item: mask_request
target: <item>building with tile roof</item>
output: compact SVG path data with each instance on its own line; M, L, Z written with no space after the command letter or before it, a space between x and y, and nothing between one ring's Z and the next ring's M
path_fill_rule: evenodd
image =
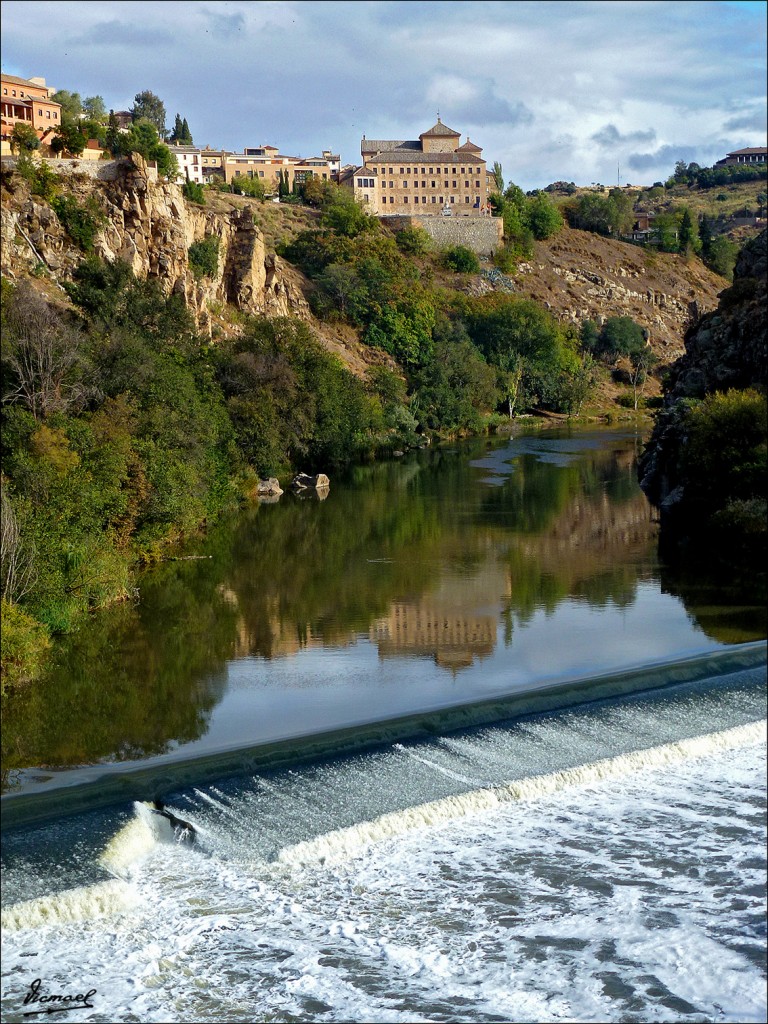
M461 134L443 123L438 115L437 122L415 140L371 140L364 137L361 142L362 164L351 173L342 175L342 182L351 186L355 195L371 213L381 216L429 216L434 215L477 216L486 212L489 186L486 162L482 157L482 148L468 140L460 146Z
M16 124L23 123L32 126L46 153L52 135L61 123L61 105L50 98L55 90L47 86L44 78L26 79L2 73L1 77L0 137L2 141L1 150L3 154L11 153L10 138Z

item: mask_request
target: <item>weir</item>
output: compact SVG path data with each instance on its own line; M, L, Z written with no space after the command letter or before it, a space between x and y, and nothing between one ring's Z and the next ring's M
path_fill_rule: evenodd
M122 764L97 765L74 772L63 772L18 794L10 793L2 797L3 826L8 829L116 805L151 799L161 793L202 785L213 780L274 771L335 756L348 756L406 741L423 739L527 716L679 685L721 680L741 673L756 680L765 679L766 644L758 642L739 645L718 652L590 678L544 681L501 698L440 708L429 712L361 724L355 727L309 735L298 735L276 742L222 751L192 759L176 756Z

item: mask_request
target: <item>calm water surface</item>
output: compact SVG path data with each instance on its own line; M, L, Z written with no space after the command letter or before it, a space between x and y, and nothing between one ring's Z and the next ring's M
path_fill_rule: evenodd
M32 791L93 776L138 762L160 765L239 747L497 697L549 681L589 676L716 650L726 644L765 637L761 603L738 587L713 590L702 580L675 581L659 563L652 511L636 483L635 463L641 440L628 432L553 431L508 439L477 440L368 467L334 480L326 501L285 494L277 504L260 506L219 527L186 554L199 556L166 564L143 578L140 601L102 613L66 643L50 678L14 699L2 732L5 791Z

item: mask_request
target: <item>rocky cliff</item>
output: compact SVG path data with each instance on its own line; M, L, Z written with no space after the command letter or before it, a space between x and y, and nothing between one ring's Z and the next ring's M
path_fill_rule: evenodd
M701 399L713 393L755 387L764 393L768 384L768 312L766 308L766 275L768 270L767 235L765 230L743 248L736 265L733 285L721 292L718 309L702 317L687 331L685 338L685 354L671 366L665 389L664 408L658 418L651 438L640 461L641 486L652 502L661 508L662 520L676 516L685 503L685 490L681 474L681 455L687 443L685 399Z
M600 322L610 317L628 316L648 330L652 347L661 360L666 363L678 357L683 351L683 336L691 321L716 306L718 293L723 289L726 281L711 272L698 260L687 261L676 255L663 253L566 227L548 241L535 243L535 258L521 266L514 282L515 292L540 302L561 320L578 325L588 318Z
M139 278L155 278L166 294L182 294L203 329L210 327L211 310L225 302L246 313L308 316L308 308L301 286L301 275L267 248L262 234L255 225L251 204L213 209L186 202L179 186L153 180L143 159L136 155L133 161L123 163L115 180L100 180L77 174L63 178L65 192L81 202L94 198L105 219L93 246L97 256L127 261ZM50 204L31 193L24 179L4 172L2 196L2 272L11 279L46 270L54 282L68 279L84 255L71 240ZM213 278L197 278L188 264L188 247L212 235L219 239L218 273Z

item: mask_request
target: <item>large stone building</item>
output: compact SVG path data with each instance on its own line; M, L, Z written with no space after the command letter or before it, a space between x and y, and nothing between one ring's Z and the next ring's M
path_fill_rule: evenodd
M486 213L489 188L488 172L481 148L468 140L461 146L461 134L443 124L438 115L437 123L420 135L418 140L370 140L363 137L361 144L362 165L344 176L344 183L351 186L356 197L365 204L369 212L381 216L428 216L446 214L457 216L478 216Z

